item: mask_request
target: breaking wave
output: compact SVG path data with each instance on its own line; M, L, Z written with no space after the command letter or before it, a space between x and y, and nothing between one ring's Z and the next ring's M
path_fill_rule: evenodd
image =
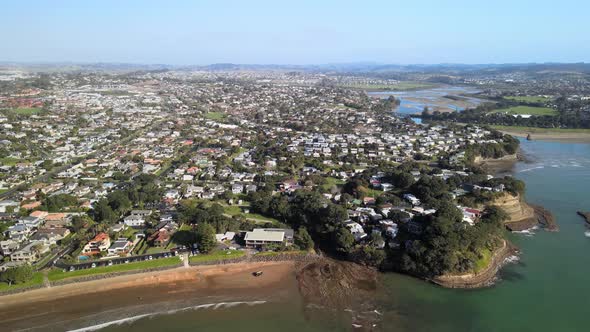
M527 172L538 169L542 169L546 166L540 165L542 166L537 166L529 168L523 169L524 170L519 170L518 173L522 173Z
M584 234L585 236L590 238L590 230L586 231L585 232Z
M69 330L69 332L84 332L97 331L106 327L114 325L120 325L133 322L143 318L159 316L160 315L169 315L192 310L207 309L231 308L237 306L242 305L246 305L250 306L262 304L266 303L266 301L240 301L236 302L224 302L204 304L165 311L147 314L143 314L121 319L103 323L91 326L73 330Z

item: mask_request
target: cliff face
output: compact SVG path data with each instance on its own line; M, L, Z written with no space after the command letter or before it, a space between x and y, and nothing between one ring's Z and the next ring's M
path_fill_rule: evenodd
M483 163L504 162L516 161L519 159L518 158L517 154L509 154L511 155L506 155L500 158L484 158L480 156L475 156L474 161L474 163L479 165Z
M480 156L476 156L474 159L474 164L480 166L485 169L493 173L498 173L510 171L518 160L518 154L512 154L496 159L484 158Z
M509 193L505 193L504 195L496 199L492 203L492 205L495 205L503 209L509 216L509 219L505 222L516 222L526 220L524 219L534 218L534 209L530 206L518 195L513 195Z
M520 195L513 195L509 193L505 193L502 196L494 200L491 204L499 207L507 213L509 217L505 222L507 228L512 231L518 231L528 229L538 224L538 219L535 212L535 209L524 201Z
M493 201L490 205L495 205L503 209L508 214L509 219L505 221L505 224L508 229L512 231L520 231L531 228L537 225L542 225L546 231L558 231L559 228L551 212L545 209L541 206L533 205L526 203L520 195L513 195L509 193L503 193L505 194Z

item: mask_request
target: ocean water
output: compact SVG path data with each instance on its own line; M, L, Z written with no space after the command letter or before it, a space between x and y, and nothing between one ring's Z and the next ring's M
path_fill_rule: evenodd
M536 229L525 232L508 234L510 238L520 249L522 253L503 269L495 286L477 290L458 290L444 289L400 274L384 274L377 294L378 306L375 312L376 323L369 326L353 326L350 312L335 312L306 305L295 292L287 299L204 306L164 313L155 306L153 315L135 317L106 326L95 326L103 331L305 331L432 331L443 332L472 331L476 332L495 331L590 331L590 233L583 220L575 214L577 210L590 210L590 144L554 143L535 141L522 141L522 149L531 161L518 163L512 174L527 182L527 198L529 202L542 205L553 212L560 227L560 232L551 233Z

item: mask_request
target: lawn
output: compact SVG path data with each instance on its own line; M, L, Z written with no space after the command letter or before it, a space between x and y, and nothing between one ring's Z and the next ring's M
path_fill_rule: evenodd
M345 182L343 180L332 177L327 177L326 179L326 183L321 187L325 190L328 190L332 188L334 186L343 185Z
M527 103L543 103L548 101L551 100L550 98L538 96L506 96L508 97L504 97L504 99L517 101Z
M205 113L205 115L206 118L212 120L221 120L225 118L226 116L226 114L221 112L209 112Z
M490 262L492 255L491 251L488 249L484 249L480 252L482 256L482 257L475 262L475 267L474 269L476 273L479 272L485 268L490 264Z
M17 108L12 110L12 112L13 112L20 115L27 115L27 116L39 114L42 110L38 108Z
M146 269L180 265L181 263L179 257L167 257L169 258L164 258L145 261L114 265L73 271L69 272L65 272L61 269L53 269L47 273L50 281L56 281L68 278L79 277L101 274L121 272Z
M492 113L505 113L514 115L519 114L526 114L539 116L548 115L552 116L557 115L557 111L553 109L545 107L518 106L505 109L501 109L493 111Z
M195 263L208 262L225 260L229 259L233 259L241 257L245 255L245 251L233 250L228 250L224 251L220 250L207 254L201 254L189 257L189 263Z
M18 289L39 285L43 283L43 273L41 272L35 272L33 275L32 279L24 283L20 284L14 284L10 286L6 283L1 283L0 281L0 292L9 290Z
M243 205L239 206L235 205L230 206L226 205L223 205L224 209L224 213L228 215L233 216L239 215L245 218L249 219L253 219L257 221L264 222L278 223L279 221L276 219L264 216L259 214L253 213L244 213L242 209L248 207L248 205Z
M4 166L13 166L17 164L17 163L24 162L23 160L14 158L6 157L4 158L0 158L0 164L2 164Z

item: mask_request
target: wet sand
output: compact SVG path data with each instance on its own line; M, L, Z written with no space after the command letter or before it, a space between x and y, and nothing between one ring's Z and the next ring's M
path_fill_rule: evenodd
M0 297L0 320L5 331L24 329L38 331L60 330L83 327L138 315L176 309L209 303L217 303L225 301L264 301L269 298L290 297L297 293L294 262L259 262L230 264L219 266L203 266L137 274L77 283L35 290L19 294L8 295ZM255 278L252 273L261 270L264 274Z
M525 138L530 134L532 140L538 140L559 142L568 143L590 143L590 132L559 132L541 131L544 130L539 128L540 132L531 131L527 130L509 129L500 129L502 133L524 138Z

